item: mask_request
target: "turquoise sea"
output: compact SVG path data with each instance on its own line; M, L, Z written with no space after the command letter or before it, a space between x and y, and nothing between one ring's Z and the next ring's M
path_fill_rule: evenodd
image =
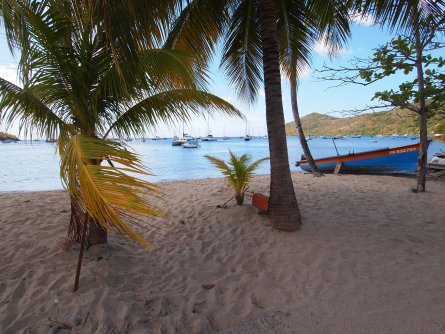
M217 142L200 142L200 149L189 149L171 146L171 139L153 140L148 139L144 142L138 138L126 143L141 156L143 161L150 169L153 174L148 180L156 182L188 179L211 178L221 177L220 173L204 158L205 153L223 158L227 158L229 149L238 154L248 153L255 159L269 156L267 138L256 138L247 142L240 138L230 138L226 141L219 137ZM55 150L55 145L41 141L37 142L23 141L15 143L0 143L0 192L9 191L30 191L62 189L59 174L59 158ZM395 147L415 143L419 141L410 137L399 136L378 138L374 137L349 138L334 140L340 155L353 151L357 152L380 148ZM332 139L325 139L317 137L308 141L310 147L315 158L326 156L335 155L336 151ZM297 137L288 137L289 163L292 171L302 171L293 165L298 160L303 153ZM429 146L428 157L441 150L445 151L445 144L435 141ZM269 173L269 163L265 162L257 171L258 175Z

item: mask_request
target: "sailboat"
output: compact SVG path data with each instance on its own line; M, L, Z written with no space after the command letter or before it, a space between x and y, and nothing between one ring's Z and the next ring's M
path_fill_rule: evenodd
M243 141L248 141L252 140L253 137L248 134L248 123L246 120L246 128L245 135L243 139L245 140Z
M201 138L202 141L217 141L217 138L213 137L214 136L210 134L209 119L209 117L207 117L207 136Z
M225 131L225 125L224 123L223 132L223 140L228 140L229 138L230 137L226 136Z
M184 124L183 122L182 136L180 139L178 136L174 136L172 139L172 146L181 146L188 142L191 138L189 135L184 132Z
M199 148L200 146L197 139L194 139L190 140L183 144L182 145L183 148Z

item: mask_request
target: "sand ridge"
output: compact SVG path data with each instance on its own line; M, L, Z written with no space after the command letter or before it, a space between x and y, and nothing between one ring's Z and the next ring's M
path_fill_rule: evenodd
M443 333L445 329L445 256L443 202L445 198L444 182L429 181L427 194L415 194L408 190L416 181L411 178L384 176L329 175L319 178L296 172L293 176L303 222L302 229L293 234L273 230L266 217L260 216L252 205L237 206L231 201L226 209L216 207L230 197L231 191L222 179L210 179L160 183L166 198L158 204L167 210L168 218L162 224L164 232L142 231L157 247L150 252L127 240L110 235L109 245L95 246L87 251L78 292L72 293L74 274L78 252L74 249L63 251L57 241L65 235L69 217L69 202L66 192L0 193L0 333L48 333L55 321L68 325L71 333L397 333ZM255 177L250 190L267 194L269 178L265 175ZM215 283L215 288L207 290L201 286L205 283Z

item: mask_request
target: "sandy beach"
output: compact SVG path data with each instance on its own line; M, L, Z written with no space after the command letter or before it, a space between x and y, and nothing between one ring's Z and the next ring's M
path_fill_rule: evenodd
M62 191L0 194L0 333L301 333L445 333L445 183L443 179L428 181L426 194L417 194L409 191L416 183L411 177L330 175L320 178L296 172L293 177L303 221L302 229L294 234L272 230L267 218L257 214L248 197L243 207L229 201L227 208L216 207L230 199L231 191L222 178L160 183L166 197L157 204L167 211L168 218L154 222L161 230L138 230L156 245L154 250L143 249L135 242L109 235L109 244L87 249L81 274L79 291L72 293L78 253L77 249L63 250L58 243L66 234L70 214L68 196ZM249 190L267 194L269 176L256 176ZM208 283L216 285L208 290L201 286Z

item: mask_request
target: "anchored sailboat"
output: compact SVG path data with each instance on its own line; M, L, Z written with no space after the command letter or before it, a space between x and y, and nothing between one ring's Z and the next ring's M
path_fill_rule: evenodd
M207 116L207 136L201 138L202 141L217 141L217 138L213 137L212 133L211 135L210 133L209 120L209 116Z
M248 123L246 120L246 126L245 135L243 139L245 140L243 141L248 141L252 140L253 137L249 134L248 127Z
M180 139L179 137L175 135L172 139L172 146L181 146L186 143L192 138L187 134L184 131L184 124L183 122L182 132L182 136Z

